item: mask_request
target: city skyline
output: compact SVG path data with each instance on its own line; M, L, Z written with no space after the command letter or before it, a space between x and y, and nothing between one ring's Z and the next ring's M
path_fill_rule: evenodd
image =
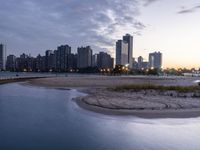
M114 65L114 58L106 52L93 53L93 51L90 46L82 47L82 46L77 48L77 52L73 53L70 45L66 44L58 46L56 50L46 50L44 54L39 54L34 57L29 54L22 53L19 57L9 53L6 57L6 49L2 48L7 46L1 44L0 53L0 61L1 65L6 66L6 68L1 67L0 70L12 71L33 72L77 72L77 70L81 69L81 72L85 70L86 71L98 72L104 69L111 71L118 69L118 67L122 66L126 67L130 71L145 71L157 69L161 71L163 69L162 62L162 52L155 52L149 53L149 60L147 61L141 56L138 57L138 61L132 57L131 59L132 65L130 65L129 58L129 54L133 52L133 49L128 47L132 47L133 39L130 34L126 34L123 38L123 40L118 40L116 43L116 62ZM2 57L3 55L8 59L7 60ZM5 62L2 60L6 60Z
M22 53L19 57L12 54L8 54L7 59L4 63L4 59L2 54L4 54L5 56L6 50L2 48L6 46L2 44L0 46L0 71L29 72L74 72L78 73L87 72L99 72L101 69L112 70L114 66L114 59L109 54L105 52L101 52L93 54L93 51L90 46L83 47L79 47L78 46L76 54L71 51L71 47L67 44L58 46L56 50L47 50L42 54L38 54L38 55L34 57L25 53ZM1 66L5 66L5 68L3 67Z
M46 0L42 1L32 0L27 1L21 0L17 4L12 0L3 1L0 7L0 16L3 20L0 24L0 42L7 44L7 53L12 54L19 55L25 51L35 56L39 53L43 53L47 49L52 49L56 45L60 45L63 43L67 43L72 46L72 51L75 51L78 46L83 45L90 45L92 49L96 50L95 53L102 51L106 51L113 56L115 56L115 42L127 33L129 33L134 36L133 53L133 57L143 56L147 59L149 51L161 51L166 55L163 63L164 68L171 67L177 68L181 67L192 68L200 68L199 51L200 47L199 42L200 36L198 28L200 24L198 20L199 12L199 3L195 0L188 1L184 0L177 1L175 2L171 0L167 1L163 0L125 0L114 0L110 1L106 0L98 1L93 0L93 1L88 0L83 2L77 0L61 1L52 1ZM53 4L48 7L47 8L47 4Z

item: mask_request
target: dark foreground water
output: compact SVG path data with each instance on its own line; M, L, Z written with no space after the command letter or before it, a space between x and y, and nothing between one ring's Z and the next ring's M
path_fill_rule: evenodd
M65 90L48 89L35 87L26 86L15 83L13 84L0 85L0 150L198 150L200 147L200 118L192 119L155 119L149 120L130 117L125 117L107 116L86 111L78 107L71 99L76 96L80 96L81 94L74 90L69 91Z

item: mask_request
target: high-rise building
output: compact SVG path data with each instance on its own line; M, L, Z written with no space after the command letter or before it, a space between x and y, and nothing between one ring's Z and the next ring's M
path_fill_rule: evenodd
M19 58L16 59L16 67L17 71L27 71L28 67L28 60L27 62L28 55L24 53L22 54L21 54Z
M48 71L46 72L51 71L54 69L54 54L53 50L47 50L45 53L45 71Z
M32 72L34 67L34 62L35 58L34 58L29 55L27 58L27 70L28 72Z
M16 71L22 71L27 72L36 71L34 70L35 62L35 58L30 56L31 55L29 55L22 53L24 54L20 55L20 57L15 59Z
M68 71L72 70L77 68L77 54L69 54L68 59Z
M10 56L7 56L6 69L6 70L11 71L15 71L16 69L16 56L12 55L8 55Z
M45 62L46 58L45 56L41 56L40 53L36 58L35 62L36 60L35 69L37 72L42 72L46 71L45 68L46 70L45 66Z
M60 72L60 71L64 71L68 70L68 55L71 54L71 47L68 45L62 45L58 47L57 50L55 54L56 56L55 55L56 59L56 70Z
M108 54L104 52L100 52L97 56L97 64L98 68L113 68L113 58Z
M133 56L133 36L129 35L131 34L125 34L127 35L123 36L123 41L127 43L128 43L128 60L129 68L132 69L133 65L132 67L133 61L132 63L133 58L132 60Z
M78 59L77 57L78 64L77 62L78 68L84 68L91 67L92 65L92 48L91 50L90 46L86 46L88 47L80 47L77 49L78 53Z
M138 59L138 69L142 69L143 67L143 60L144 60L142 56L139 56Z
M162 68L162 53L158 52L153 52L155 53L150 53L149 56L149 68L153 68L160 69Z
M98 54L94 54L92 57L92 67L98 67Z
M0 71L3 70L7 69L6 68L6 46L4 44L0 44Z
M118 40L116 43L116 65L125 65L129 64L128 61L128 43L123 41L124 40Z

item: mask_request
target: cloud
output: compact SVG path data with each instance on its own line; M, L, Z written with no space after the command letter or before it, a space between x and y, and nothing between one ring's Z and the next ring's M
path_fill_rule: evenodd
M141 22L135 22L134 25L135 28L139 30L142 30L147 27Z
M144 0L144 6L148 6L155 2L160 1L158 0Z
M9 49L9 53L18 54L22 52L27 51L35 55L40 52L42 53L46 49L55 48L59 44L71 44L75 51L77 47L83 45L90 45L96 49L97 51L106 48L111 50L114 48L115 40L126 33L138 33L145 28L145 25L135 18L140 14L139 6L141 1L137 0L80 0L61 0L57 1L53 0L19 0L16 4L16 0L7 0L1 2L0 9L0 16L1 20L0 25L0 41L6 41ZM148 0L147 3L151 3L156 0Z
M199 8L200 10L200 5L198 5L191 8L188 8L182 7L180 11L178 11L178 14L182 14L191 13L197 11Z

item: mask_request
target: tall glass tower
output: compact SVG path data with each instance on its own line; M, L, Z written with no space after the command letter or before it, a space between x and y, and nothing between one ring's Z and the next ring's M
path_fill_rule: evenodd
M127 35L123 36L123 41L127 43L128 43L128 60L129 68L132 69L133 63L133 36L129 35L131 34L125 34Z

